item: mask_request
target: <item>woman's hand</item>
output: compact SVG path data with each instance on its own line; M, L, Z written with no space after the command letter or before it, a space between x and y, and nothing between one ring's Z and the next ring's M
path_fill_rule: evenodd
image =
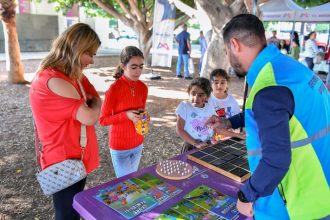
M134 124L138 123L138 122L140 119L139 111L137 110L129 110L127 111L126 112L127 116L129 120L131 120Z

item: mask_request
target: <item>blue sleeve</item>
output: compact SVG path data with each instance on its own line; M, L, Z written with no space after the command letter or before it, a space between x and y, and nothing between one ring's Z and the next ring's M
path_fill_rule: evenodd
M259 197L264 197L272 194L275 189L284 177L288 170L291 162L291 155L290 136L289 121L294 112L294 101L292 93L288 88L276 86L277 87L268 87L258 92L254 99L253 110L256 122L259 130L259 134L261 142L262 157L256 169L253 174L244 185L240 189L249 201L254 202Z
M242 128L240 127L245 127L244 113L241 113L237 114L227 119L229 120L231 124L233 129Z

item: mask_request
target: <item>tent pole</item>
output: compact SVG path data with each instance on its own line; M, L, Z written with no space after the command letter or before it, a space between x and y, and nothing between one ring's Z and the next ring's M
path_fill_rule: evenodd
M329 23L328 34L327 46L327 50L329 48L329 44L330 30L330 25ZM329 74L330 74L330 73L329 72Z
M290 49L291 49L293 38L294 33L295 29L295 25L296 21L293 21L292 32L291 30L290 39L290 46L289 44Z
M301 39L300 43L301 41L300 46L300 53L302 53L304 44L304 32L305 22L302 22L301 26L300 35L300 41Z
M257 8L257 4L258 0L253 0L253 13L252 11L253 15L256 15Z

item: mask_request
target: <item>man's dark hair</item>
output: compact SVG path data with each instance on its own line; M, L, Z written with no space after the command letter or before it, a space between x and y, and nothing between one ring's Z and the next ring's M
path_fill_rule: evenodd
M241 42L245 45L249 47L254 47L254 46L262 44L264 46L266 46L265 30L262 23L259 19L259 18L254 15L250 14L241 14L232 18L225 26L222 31L225 44L228 44L231 38L235 38Z

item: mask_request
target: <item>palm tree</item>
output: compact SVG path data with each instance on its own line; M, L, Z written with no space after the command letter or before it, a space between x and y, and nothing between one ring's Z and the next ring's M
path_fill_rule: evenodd
M19 45L17 32L16 27L16 10L15 12L16 5L14 0L0 0L0 20L2 21L4 33L5 41L6 64L6 68L8 72L8 81L13 83L20 84L24 84L28 83L24 78L24 70L23 65L20 58L20 49Z

